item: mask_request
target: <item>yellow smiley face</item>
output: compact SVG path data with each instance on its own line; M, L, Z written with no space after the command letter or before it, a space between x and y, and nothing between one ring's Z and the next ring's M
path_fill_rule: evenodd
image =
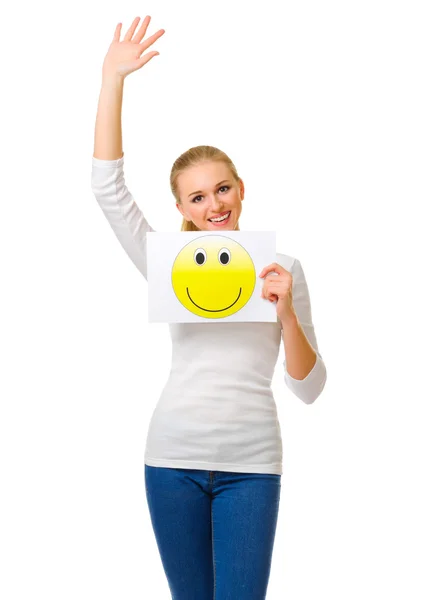
M177 298L186 309L199 316L214 319L226 317L236 313L248 302L254 290L256 282L256 276L254 264L249 254L239 243L228 237L217 235L211 235L197 238L186 245L179 253L174 262L172 270L172 285Z

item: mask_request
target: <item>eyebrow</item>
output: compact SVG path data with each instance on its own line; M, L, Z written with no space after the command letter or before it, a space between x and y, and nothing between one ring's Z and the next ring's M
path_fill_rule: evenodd
M215 187L217 187L226 182L229 182L229 180L224 180L218 183L217 183ZM188 197L193 196L191 195L202 193L201 189L188 195Z

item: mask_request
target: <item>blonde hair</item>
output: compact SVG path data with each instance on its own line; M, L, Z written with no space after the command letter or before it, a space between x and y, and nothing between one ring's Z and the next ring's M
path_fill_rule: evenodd
M228 166L236 182L241 181L235 166L227 154L215 147L206 145L200 145L189 149L177 158L172 167L170 175L170 184L172 193L176 200L177 204L181 205L181 201L177 184L178 176L186 169L210 161L223 162ZM181 231L200 231L194 223L183 218Z

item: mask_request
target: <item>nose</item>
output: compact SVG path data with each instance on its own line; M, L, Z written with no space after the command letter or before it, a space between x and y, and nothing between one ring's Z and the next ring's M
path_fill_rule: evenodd
M218 195L216 194L212 194L211 199L211 209L215 212L219 213L223 205Z

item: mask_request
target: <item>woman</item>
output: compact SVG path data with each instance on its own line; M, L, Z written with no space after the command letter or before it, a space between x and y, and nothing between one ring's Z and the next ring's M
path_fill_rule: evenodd
M301 264L297 259L281 254L275 263L266 266L258 276L265 277L262 297L276 303L277 323L176 323L170 325L173 348L171 373L156 407L149 427L145 456L145 488L153 528L173 600L263 599L266 595L279 506L282 468L282 444L275 403L270 386L282 337L285 349L284 374L286 385L305 403L312 403L322 391L326 378L326 369L318 348L312 320L308 290ZM92 191L120 242L141 273L146 277L146 234L153 230L136 204L124 181L121 124L122 95L125 76L145 65L157 52L144 53L164 32L163 28L143 42L150 19L148 15L135 34L140 18L136 18L121 42L119 23L103 65L103 75L96 122L92 177ZM182 231L238 230L245 189L234 165L225 153L209 145L189 149L176 160L171 170L170 181L177 207L183 216Z

